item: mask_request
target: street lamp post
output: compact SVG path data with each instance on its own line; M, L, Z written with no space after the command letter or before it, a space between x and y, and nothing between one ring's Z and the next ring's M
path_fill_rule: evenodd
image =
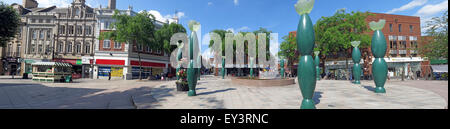
M315 45L315 37L313 25L311 20L309 14L313 8L314 4L314 0L298 0L297 4L295 4L296 11L300 15L300 19L297 31L297 46L300 53L302 55L299 62L298 69L298 80L301 91L303 98L301 109L315 109L315 103L313 100L314 91L316 86L316 76L315 72L314 61L312 57L312 53Z
M382 31L381 31L384 27L386 20L382 19L380 21L376 22L373 21L369 23L370 27L374 32L372 40L372 44L371 46L372 52L375 58L372 69L373 71L373 75L376 86L375 93L386 93L386 91L384 87L387 77L387 67L388 67L386 62L384 59L384 57L386 53L387 46L385 37Z

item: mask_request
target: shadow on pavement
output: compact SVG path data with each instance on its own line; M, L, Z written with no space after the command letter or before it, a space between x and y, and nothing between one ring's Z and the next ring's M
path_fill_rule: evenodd
M364 88L370 91L375 92L375 88L371 86L363 86Z
M206 95L218 93L225 92L233 90L236 90L236 88L227 88L229 89L219 90L208 92L199 93L196 95Z
M135 109L136 107L133 102L132 96L140 96L148 94L154 89L147 87L143 87L131 89L123 91L109 92L104 89L76 88L70 88L70 84L66 87L54 87L33 83L14 83L8 84L4 83L0 83L0 89L5 92L0 94L0 97L5 97L10 99L0 99L0 109L39 109ZM161 94L157 95L160 98L167 96L169 96L170 89L159 89Z
M314 103L315 101L315 105L316 105L320 103L320 98L322 98L322 96L323 92L315 92L313 98Z

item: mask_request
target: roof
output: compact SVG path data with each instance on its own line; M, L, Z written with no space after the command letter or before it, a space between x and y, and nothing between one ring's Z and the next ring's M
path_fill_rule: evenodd
M34 66L52 66L67 67L72 67L72 65L68 63L54 62L38 62L31 64Z

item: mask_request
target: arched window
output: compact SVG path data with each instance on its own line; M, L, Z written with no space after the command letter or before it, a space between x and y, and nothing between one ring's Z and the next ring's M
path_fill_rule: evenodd
M90 54L90 48L91 50L90 43L88 43L85 45L84 52L86 54Z
M67 48L66 52L71 53L72 53L72 42L69 42L67 46Z
M81 53L81 44L79 43L77 43L75 47L75 52L77 53Z
M63 42L59 42L58 44L58 48L57 49L59 53L62 53L64 51Z

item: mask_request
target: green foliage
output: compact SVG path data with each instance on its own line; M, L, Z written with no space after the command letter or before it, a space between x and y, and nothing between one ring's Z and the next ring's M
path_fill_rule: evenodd
M156 44L159 44L156 46L162 46L164 51L167 53L171 53L173 51L178 47L174 45L170 45L170 40L172 36L173 35L177 33L186 33L186 30L182 25L174 23L170 23L172 24L164 24L162 28L156 31L154 35L155 37Z
M296 57L297 50L296 37L293 37L285 36L281 39L283 39L283 41L280 46L280 51L278 53L279 56L288 59L289 61L293 61L297 59L298 57L297 55ZM291 62L288 63L291 64Z
M335 54L338 52L342 52L346 50L351 49L351 41L361 41L361 48L365 48L369 47L371 42L370 35L365 34L369 29L365 20L367 16L372 15L367 12L363 13L364 12L356 12L346 13L344 9L339 9L333 16L327 17L323 17L317 21L314 27L315 31L316 39L316 44L317 48L314 50L320 50L322 55Z
M0 2L0 47L1 47L5 46L7 42L11 40L15 36L18 31L20 22L20 17L18 13L10 6L4 3L5 2Z
M427 28L428 28L426 32L427 35L432 37L432 41L427 41L425 42L430 42L419 49L419 53L431 59L447 59L448 61L448 9L441 18L437 17L436 17L427 23Z
M161 49L161 46L155 44L155 40L154 36L155 30L155 25L153 24L155 21L155 17L146 11L142 11L134 16L131 16L126 14L122 14L116 10L113 16L114 19L116 19L116 22L112 23L112 27L116 29L110 32L106 32L102 33L99 39L101 40L105 39L109 39L113 40L117 42L131 43L135 43L139 44L146 45L153 49Z

